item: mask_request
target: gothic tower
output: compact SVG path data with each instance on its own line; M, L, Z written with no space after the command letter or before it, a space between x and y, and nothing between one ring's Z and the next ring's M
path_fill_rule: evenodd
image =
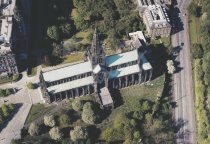
M105 64L104 60L105 56L105 54L102 47L101 47L98 34L97 31L97 29L95 29L93 36L92 43L91 47L90 52L91 55L90 55L93 68L98 65L98 64L103 65Z
M108 83L108 73L105 66L105 54L103 49L101 45L100 46L99 36L97 32L97 30L96 28L93 35L92 44L90 50L88 51L88 55L90 62L91 60L93 70L93 74L95 83L94 86L95 92L96 92L101 88L107 85Z

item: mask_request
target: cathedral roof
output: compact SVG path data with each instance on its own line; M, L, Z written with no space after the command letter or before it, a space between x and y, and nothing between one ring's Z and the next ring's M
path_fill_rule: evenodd
M84 74L82 73L92 72L92 66L90 61L85 61L87 62L83 62L78 64L72 65L57 69L45 72L43 72L43 76L45 81L47 82L51 82L63 79L77 75Z
M48 92L52 93L53 94L61 92L72 89L88 85L93 84L94 82L93 76L91 76L83 78L68 82L52 86L47 88Z
M114 103L113 102L112 98L109 91L107 87L103 87L105 88L100 89L100 96L102 104L103 105L105 106L106 105Z
M137 65L134 65L118 69L110 71L109 74L108 78L110 79L114 78L121 77L128 75L133 74L140 72L140 69L139 64L135 64Z
M126 63L138 60L139 56L137 49L127 52L113 55L107 56L105 59L106 66L110 67L115 66Z

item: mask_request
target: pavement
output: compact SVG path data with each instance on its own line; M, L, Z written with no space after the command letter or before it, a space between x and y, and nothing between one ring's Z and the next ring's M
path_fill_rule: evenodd
M194 106L194 98L193 87L192 72L190 56L189 32L188 29L188 17L186 13L187 13L187 6L189 5L190 1L186 0L177 0L178 4L174 9L172 12L172 24L176 30L172 35L171 38L171 42L175 52L174 53L174 58L175 62L177 65L177 71L174 75L173 80L174 78L173 97L174 102L176 102L176 106L174 109L174 119L176 123L176 143L179 144L195 144L196 142L196 130Z
M43 102L41 97L40 94L40 90L39 88L32 90L28 90L26 86L27 82L39 83L39 75L33 76L35 77L28 77L26 73L27 72L22 72L22 77L19 81L11 83L8 83L0 86L1 89L10 88L16 88L17 90L18 91L14 94L11 94L10 96L2 98L0 98L0 108L5 102L6 104L13 103L17 104L14 114L11 119L2 126L4 126L2 130L0 130L0 144L9 144L12 139L17 139L21 137L21 129L22 129L24 125L29 112L31 108L32 104L41 103ZM41 70L41 66L38 66L37 71L38 69L37 74L39 74L40 70Z

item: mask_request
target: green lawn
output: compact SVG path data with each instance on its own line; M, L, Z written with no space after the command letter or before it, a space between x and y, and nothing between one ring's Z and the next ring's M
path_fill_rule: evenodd
M161 41L163 43L165 47L168 47L170 44L170 37L164 37L157 39L153 39L151 40L151 44L161 44Z
M190 40L191 44L198 43L200 42L199 30L200 24L199 18L194 17L196 16L191 16L190 14L189 19L189 23L190 21L189 25L189 29L190 33L189 31L190 36Z
M5 78L0 80L0 85L6 83L14 81L13 80L13 78L11 77L7 78Z
M84 52L79 52L77 53L68 55L68 56L64 58L63 62L61 64L71 63L83 60L84 58Z
M140 107L139 102L139 101L143 99L147 99L151 101L155 101L157 99L157 95L161 95L163 88L164 80L164 76L162 76L152 81L151 84L153 84L153 86L149 85L140 85L132 86L128 88L121 89L120 92L122 98L123 104L113 110L109 117L105 120L98 126L102 128L102 129L106 129L108 127L113 127L113 122L116 116L120 113L128 113L132 111L138 111Z
M36 119L42 116L51 110L53 110L51 109L55 106L46 106L43 104L37 104L33 105L26 120L26 124L28 124L32 122Z

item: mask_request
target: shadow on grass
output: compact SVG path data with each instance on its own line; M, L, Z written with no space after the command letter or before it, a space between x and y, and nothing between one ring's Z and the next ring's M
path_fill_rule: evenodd
M88 129L89 133L89 137L92 141L92 143L93 143L97 142L99 137L101 133L101 130L95 126L93 125L91 126L89 126Z
M77 113L79 112L77 112L72 109L68 110L66 114L71 117L70 123L73 123L77 121L77 120L81 118L79 114Z
M110 93L113 99L114 103L114 107L116 108L124 104L124 102L120 92L120 90L116 89L112 89L111 88Z

